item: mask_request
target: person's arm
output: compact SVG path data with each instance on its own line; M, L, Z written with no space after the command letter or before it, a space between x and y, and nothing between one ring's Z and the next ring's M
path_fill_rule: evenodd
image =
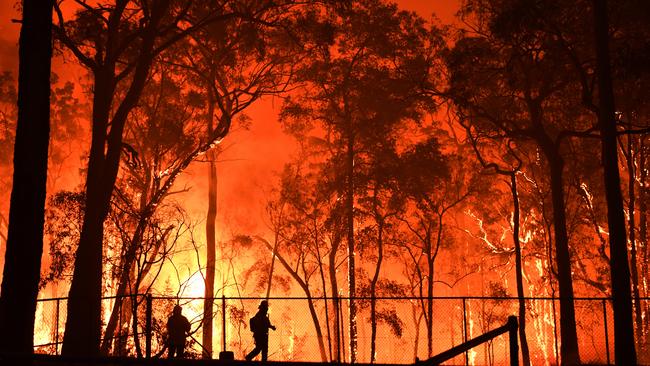
M267 319L266 317L267 321L268 327L269 328L275 331L276 329L276 327L271 324L270 319L267 315Z

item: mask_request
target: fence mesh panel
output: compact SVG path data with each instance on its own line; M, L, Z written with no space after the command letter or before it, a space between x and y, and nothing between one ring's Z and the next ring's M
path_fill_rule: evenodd
M519 300L510 298L458 298L377 298L374 302L367 298L353 299L357 309L357 362L370 362L373 356L376 363L411 364L416 358L423 360L505 324L509 315L518 315ZM349 313L350 299L296 298L270 298L269 319L278 329L269 333L269 359L287 361L350 361L350 324ZM212 323L212 357L216 359L224 348L234 353L236 359L241 359L255 347L248 321L258 310L261 298L214 298L213 302ZM610 299L575 299L574 304L581 362L593 364L614 364L613 314ZM104 332L102 342L109 343L110 355L146 357L148 305L144 295L123 298L123 305L113 334L106 334L106 327L116 300L110 297L102 300ZM524 299L526 314L526 337L532 365L554 365L559 361L560 333L559 299ZM191 324L191 332L186 344L186 357L200 358L209 347L203 344L203 312L205 300L200 298L151 297L151 356L166 357L167 321L175 305L180 305ZM36 353L60 354L65 326L67 299L41 299L37 305L34 341ZM496 365L507 364L509 356L508 335L504 334L449 361L444 364ZM637 350L640 364L650 364L648 335L637 335ZM642 299L642 307L650 307L650 300Z
M58 325L60 322L58 318L57 304L60 300L45 300L37 302L36 315L36 320L34 326L34 346L36 352L40 353L57 354L57 349Z

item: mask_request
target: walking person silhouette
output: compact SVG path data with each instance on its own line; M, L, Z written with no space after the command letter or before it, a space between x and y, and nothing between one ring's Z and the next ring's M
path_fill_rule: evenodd
M251 361L255 357L261 352L262 356L262 361L267 361L268 351L268 328L276 330L276 327L272 325L267 315L268 309L268 301L262 300L258 308L258 311L253 318L250 319L250 328L253 333L253 337L255 342L255 348L245 357L247 361Z
M180 305L176 305L173 310L172 314L167 321L168 343L168 358L183 358L186 339L186 335L190 332L190 324L187 318L182 315L182 308Z

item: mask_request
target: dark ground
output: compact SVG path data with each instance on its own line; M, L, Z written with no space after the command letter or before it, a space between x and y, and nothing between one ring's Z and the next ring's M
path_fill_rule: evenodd
M69 357L46 355L35 355L31 357L8 355L0 355L0 366L26 365L35 366L124 366L157 365L182 366L248 366L261 365L262 362L254 361L250 362L242 360L225 361L223 360L214 360L172 359L163 358L153 359L120 358L116 357L88 358ZM290 362L268 361L263 364L266 366L319 366L325 364L314 362ZM395 365L375 364L372 366L397 366ZM325 365L335 365L335 363L328 363ZM366 364L356 364L360 366L364 366Z

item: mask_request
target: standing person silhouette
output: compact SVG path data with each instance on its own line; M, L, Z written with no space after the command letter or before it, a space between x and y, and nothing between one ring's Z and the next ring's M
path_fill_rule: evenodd
M276 330L276 327L271 324L267 314L268 310L268 301L262 300L258 308L258 311L253 318L250 319L250 326L255 342L255 348L245 357L247 361L251 361L255 357L261 352L262 354L262 362L267 361L268 351L268 328Z
M186 335L190 332L190 324L187 318L182 315L182 308L180 305L176 305L173 310L172 314L167 321L168 343L168 358L183 358L186 339Z

